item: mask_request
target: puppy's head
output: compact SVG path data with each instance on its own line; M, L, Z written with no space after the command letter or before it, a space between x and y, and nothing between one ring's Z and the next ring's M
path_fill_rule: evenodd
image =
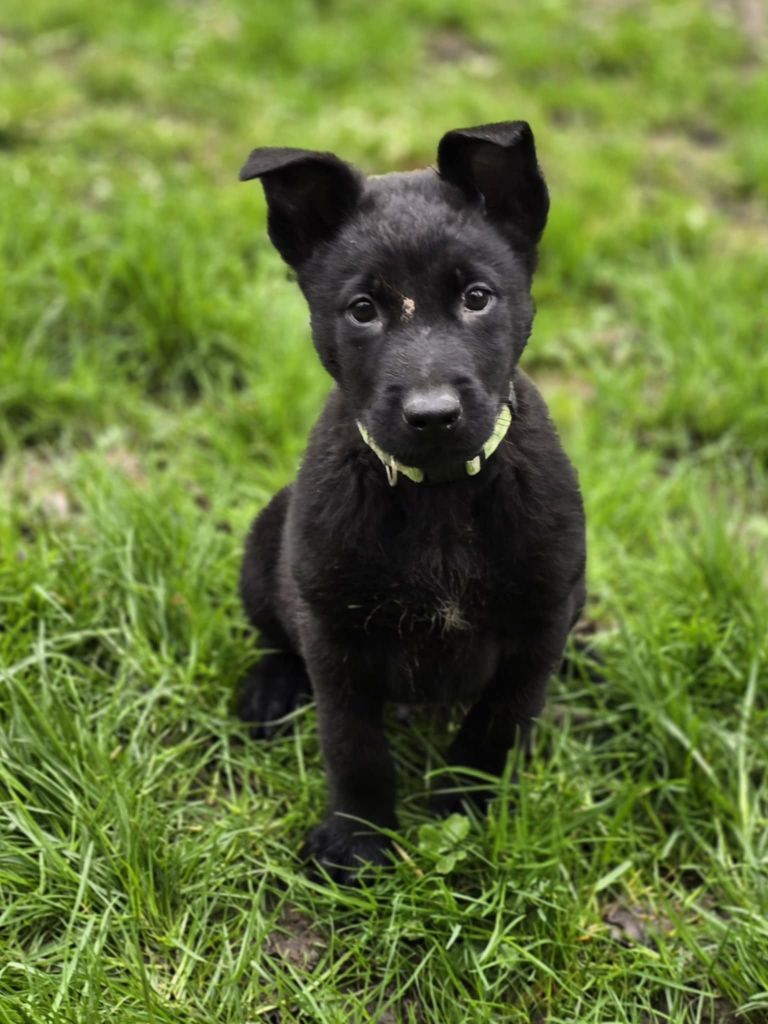
M510 376L529 336L533 314L530 286L536 260L536 247L546 222L549 202L547 189L537 163L532 133L526 122L509 122L447 132L438 146L437 169L367 178L331 153L271 148L254 150L239 174L242 180L260 177L267 197L269 238L296 274L310 308L314 341L322 362L336 380L355 417L362 422L379 446L402 463L437 473L475 455L492 432L499 410L508 397Z

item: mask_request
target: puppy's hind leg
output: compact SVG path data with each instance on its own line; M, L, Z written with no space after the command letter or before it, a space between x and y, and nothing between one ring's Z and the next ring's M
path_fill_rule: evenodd
M259 645L263 651L261 659L240 682L236 694L236 709L242 720L253 724L252 735L258 739L271 738L283 725L282 719L310 699L311 687L303 660L295 650L281 621L277 592L277 571L283 526L290 497L290 488L285 488L277 494L256 518L247 536L240 580L240 593L249 621L259 633Z
M310 700L311 688L302 659L297 655L279 650L266 650L259 663L240 680L236 697L236 707L238 715L243 721L252 725L251 734L255 739L270 739L285 727L285 717ZM261 643L266 641L262 632Z

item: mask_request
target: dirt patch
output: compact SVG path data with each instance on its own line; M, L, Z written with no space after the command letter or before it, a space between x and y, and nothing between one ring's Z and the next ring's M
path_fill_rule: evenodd
M712 1009L711 1018L712 1024L735 1024L739 1021L749 1020L749 1017L746 1018L738 1014L736 1008L726 999L721 998L715 1000Z
M429 64L450 67L460 67L463 72L472 77L486 79L493 77L499 71L500 62L498 57L489 46L472 37L459 25L448 24L435 30L427 36L425 43L426 59Z
M36 455L29 455L9 467L8 480L8 491L12 503L18 507L37 514L50 521L63 522L71 519L77 510L68 485L64 468L55 461Z
M117 446L108 450L105 454L104 459L107 465L116 470L139 486L146 486L147 478L138 455L128 448L121 446Z
M672 921L649 908L636 905L625 905L616 901L603 906L602 919L608 926L611 938L625 946L643 945L654 949L656 936L669 935L674 931Z
M427 39L427 52L430 59L438 63L457 63L477 57L488 57L492 55L490 49L467 34L462 27L455 25L447 25L435 30Z
M292 907L286 907L281 915L277 929L268 936L265 945L265 951L289 964L293 967L309 973L315 968L327 946L327 942L315 926L315 922L311 918Z

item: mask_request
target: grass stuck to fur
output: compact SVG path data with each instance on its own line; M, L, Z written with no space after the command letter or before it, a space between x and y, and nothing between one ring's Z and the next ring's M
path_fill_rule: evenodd
M569 4L558 0L528 11L491 2L282 5L9 2L0 27L0 445L0 1022L249 1022L705 1022L768 1021L768 578L768 354L764 292L768 274L768 27L758 5L737 3ZM443 130L511 117L530 120L554 201L535 289L540 311L523 365L542 388L581 478L590 526L590 638L603 657L601 683L580 672L556 681L528 763L515 783L502 779L488 817L429 818L426 791L439 785L446 730L420 714L391 728L401 781L403 811L394 866L350 890L307 880L295 858L306 828L322 814L324 789L313 709L298 712L293 733L256 745L229 710L234 683L257 657L235 595L241 540L251 517L292 474L328 383L312 354L303 303L267 244L260 190L236 184L236 170L253 144L293 145L335 151L373 172L427 165Z

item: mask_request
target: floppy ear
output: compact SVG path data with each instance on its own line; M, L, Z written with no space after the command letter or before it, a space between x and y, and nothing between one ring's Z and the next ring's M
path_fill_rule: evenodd
M549 207L549 193L537 163L533 134L528 124L523 121L498 123L451 131L442 137L438 150L438 167L441 177L462 189L469 198L482 199L488 217L515 235L521 235L530 246L537 243L545 226Z
M362 176L353 168L332 154L288 148L261 148L253 150L239 174L240 181L261 178L268 205L268 228L270 239L285 261L295 269L304 263L319 243L329 240L352 212L362 191Z

